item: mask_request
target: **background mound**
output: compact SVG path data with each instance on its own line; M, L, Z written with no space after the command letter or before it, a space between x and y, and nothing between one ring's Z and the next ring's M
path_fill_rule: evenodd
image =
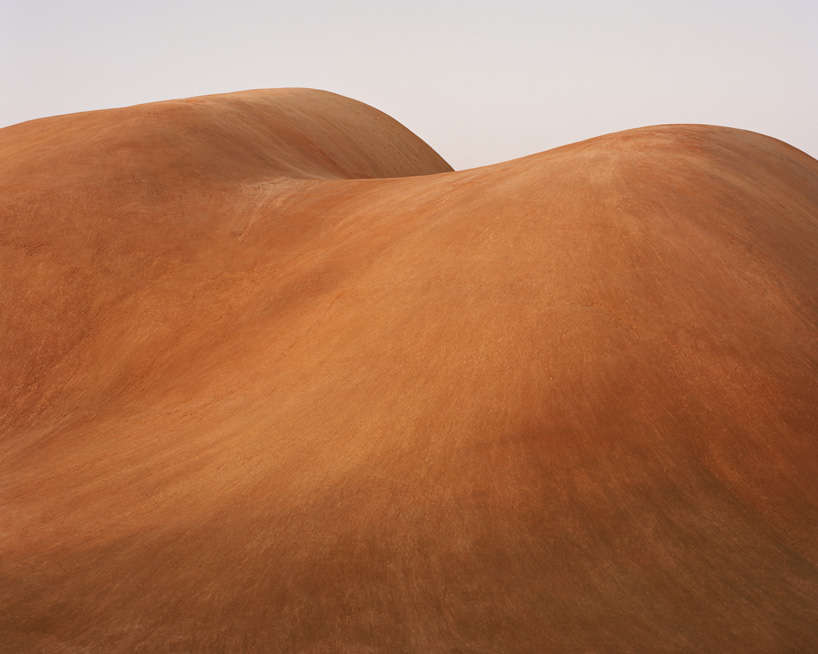
M9 127L1 131L0 144L4 151L3 180L23 182L26 174L61 172L51 181L61 187L77 184L105 187L129 180L138 183L152 176L154 185L231 182L283 176L305 178L364 178L421 175L452 170L439 155L398 122L370 106L332 93L308 89L274 89L208 96L42 119Z

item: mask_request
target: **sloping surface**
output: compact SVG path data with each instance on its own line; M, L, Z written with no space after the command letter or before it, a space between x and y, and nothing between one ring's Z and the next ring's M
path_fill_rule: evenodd
M810 651L818 637L818 162L782 143L750 132L703 126L662 126L615 134L498 165L455 173L419 139L380 112L333 94L290 89L219 96L35 121L0 131L0 425L0 651L104 652L209 651L289 652Z

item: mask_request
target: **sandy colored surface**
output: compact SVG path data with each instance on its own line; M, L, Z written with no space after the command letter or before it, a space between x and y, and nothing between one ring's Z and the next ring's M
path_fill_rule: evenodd
M0 652L124 652L462 652L809 652L818 648L818 162L779 141L749 132L705 126L662 126L613 134L495 166L457 172L401 125L365 105L321 91L279 90L224 95L43 119L0 131Z

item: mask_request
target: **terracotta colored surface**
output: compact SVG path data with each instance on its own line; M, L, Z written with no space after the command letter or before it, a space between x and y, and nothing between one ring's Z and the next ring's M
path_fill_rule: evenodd
M420 140L380 112L337 95L303 90L249 92L45 119L0 131L0 652L809 652L818 648L818 162L779 141L748 132L705 126L662 126L614 134L495 166L455 173Z

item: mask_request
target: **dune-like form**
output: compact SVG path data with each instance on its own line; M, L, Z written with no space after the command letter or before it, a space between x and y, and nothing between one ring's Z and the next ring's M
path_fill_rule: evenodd
M277 90L215 96L43 119L0 131L0 652L452 652L810 652L818 648L818 162L786 144L755 133L707 126L661 126L608 135L506 163L457 173L410 131L368 106L323 91Z

